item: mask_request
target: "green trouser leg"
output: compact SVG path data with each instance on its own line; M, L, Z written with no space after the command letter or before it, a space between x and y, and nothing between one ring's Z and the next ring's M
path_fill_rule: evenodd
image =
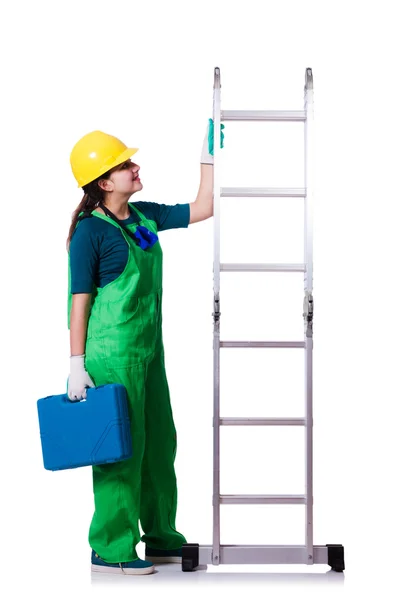
M131 423L131 432L133 443L133 454L130 459L107 465L93 467L93 482L95 506L95 511L91 524L89 534L89 542L92 549L106 562L128 562L138 558L135 548L136 544L140 542L139 517L141 486L141 466L145 445L145 431L144 426L145 414L145 365L141 364L129 368L106 370L104 365L91 360L88 366L88 370L92 375L97 386L111 382L123 384L127 390Z
M145 450L142 466L142 480L140 514L141 525L144 532L142 539L150 548L170 550L181 547L186 541L185 537L175 529L175 524L177 505L177 486L174 465L177 445L176 434L170 400L169 389L166 376L163 351L158 351L147 365L146 383L145 418L145 429L146 433Z
M175 530L177 502L177 490L174 463L177 443L163 356L159 351L150 362L128 368L105 370L104 365L91 360L87 366L97 386L111 382L124 384L128 394L133 452L131 459L112 464L93 467L93 481L95 509L89 533L89 544L101 558L108 562L127 562L138 558L135 547L140 541L139 518L144 534L141 540L151 547L165 550L178 548L186 542L186 538Z

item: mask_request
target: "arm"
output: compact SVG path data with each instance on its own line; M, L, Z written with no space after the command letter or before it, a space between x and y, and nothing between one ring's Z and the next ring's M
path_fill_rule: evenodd
M70 400L77 400L82 398L86 398L86 387L94 387L94 383L85 369L85 348L89 311L91 303L91 294L87 293L82 293L78 294L73 294L70 324L70 348L71 352L70 363L70 373L68 381L68 396Z
M200 185L196 199L193 203L190 203L190 219L189 224L199 222L207 219L213 216L213 164L202 164L200 165L201 173Z
M201 176L199 190L195 201L190 204L190 224L205 220L213 216L213 163L214 165L213 150L214 139L213 130L213 120L209 118L209 121L203 143L200 162L201 164ZM222 131L225 125L221 124L221 147L223 147L223 139L224 135Z
M71 356L78 355L83 355L85 352L85 346L89 311L91 304L91 294L87 293L80 293L78 294L73 294L72 299L72 305L70 321L70 350Z

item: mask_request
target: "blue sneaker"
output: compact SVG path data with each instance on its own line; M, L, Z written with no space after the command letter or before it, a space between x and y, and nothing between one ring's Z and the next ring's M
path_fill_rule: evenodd
M92 549L91 562L91 571L94 572L111 573L131 575L144 575L154 573L154 564L151 562L138 559L130 562L114 563L110 563L103 561Z
M182 547L172 550L164 550L154 549L146 545L145 554L145 559L150 561L155 564L170 563L182 563Z

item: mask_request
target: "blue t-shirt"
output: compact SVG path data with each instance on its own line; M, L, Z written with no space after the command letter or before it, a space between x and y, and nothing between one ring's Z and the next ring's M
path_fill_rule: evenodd
M129 247L119 228L100 218L91 215L81 221L71 237L70 248L71 294L91 293L94 287L101 288L117 278L124 271L128 258ZM176 228L188 228L190 217L190 204L184 204L168 205L142 201L130 203L135 207L148 219L157 223L158 231ZM130 217L120 221L126 225L140 222L138 214L130 209Z

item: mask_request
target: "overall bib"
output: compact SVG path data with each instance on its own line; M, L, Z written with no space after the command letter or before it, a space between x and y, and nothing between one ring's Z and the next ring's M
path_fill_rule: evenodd
M172 550L181 547L187 539L175 529L177 501L177 487L174 467L177 445L177 441L165 368L162 334L162 250L159 242L143 251L115 221L94 210L91 215L105 220L121 230L129 249L128 260L123 273L116 279L95 292L88 322L85 365L96 386L112 383L122 383L127 390L131 427L133 454L130 459L107 465L92 467L95 509L89 532L89 545L104 561L114 563L131 561L138 558L135 547L141 540L154 549ZM147 219L134 206L130 206L139 216L139 223L127 226L133 233L140 224L157 234L156 222ZM70 320L71 296L69 288L69 316ZM145 535L141 538L138 521Z

